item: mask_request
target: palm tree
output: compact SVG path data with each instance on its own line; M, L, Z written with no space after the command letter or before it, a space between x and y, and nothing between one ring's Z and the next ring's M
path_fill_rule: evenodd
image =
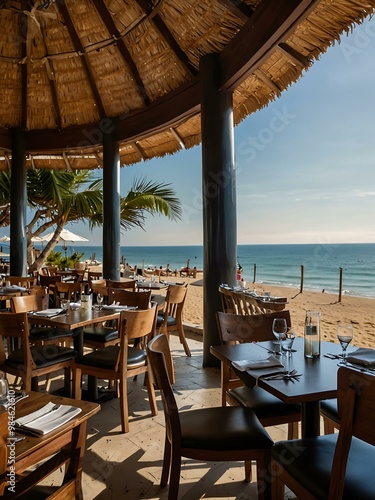
M38 270L59 241L60 234L65 224L69 222L88 220L90 228L101 225L103 209L102 180L95 177L92 171L67 171L29 170L27 174L27 200L31 215L27 228L27 257L30 271ZM123 230L127 230L135 226L144 228L146 214L163 214L173 221L181 218L182 211L180 202L176 197L169 184L158 184L142 179L135 179L132 187L126 197L120 199L121 209L121 226ZM0 226L9 226L10 188L10 172L0 172ZM53 236L36 260L32 262L32 238L39 236L54 225L55 229Z

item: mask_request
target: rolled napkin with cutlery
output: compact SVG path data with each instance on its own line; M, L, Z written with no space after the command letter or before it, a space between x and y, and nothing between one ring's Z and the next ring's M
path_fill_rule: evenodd
M359 348L346 356L346 361L355 364L357 364L368 367L375 367L375 350L368 348Z

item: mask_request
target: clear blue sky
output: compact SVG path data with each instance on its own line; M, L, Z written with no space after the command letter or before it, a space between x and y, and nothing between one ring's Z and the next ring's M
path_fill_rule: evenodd
M355 28L351 35L342 37L341 42L332 47L292 86L266 108L250 116L235 128L235 147L237 182L238 244L375 242L375 131L373 90L375 86L374 46L375 42L375 18ZM183 206L183 220L176 223L159 216L147 218L146 231L135 229L122 234L121 245L185 245L202 244L201 173L201 147L196 147L164 158L152 160L121 169L121 195L125 194L132 184L134 177L145 176L150 180L171 183ZM69 229L89 238L91 245L102 245L101 229L90 234L86 224L73 224Z

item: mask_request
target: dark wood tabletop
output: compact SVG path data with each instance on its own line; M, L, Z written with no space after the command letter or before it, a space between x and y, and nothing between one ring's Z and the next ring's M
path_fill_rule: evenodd
M337 397L337 378L338 360L325 357L324 353L341 353L341 347L337 344L326 342L321 342L321 357L313 359L304 358L303 338L296 338L293 347L297 351L292 353L289 369L295 369L303 375L297 380L270 380L258 379L258 385L287 403L302 403L302 433L305 437L320 434L320 400ZM229 364L233 361L248 360L259 358L260 355L272 355L264 349L273 350L274 342L263 342L258 344L254 343L246 343L234 345L211 346L211 353L223 362ZM249 386L254 386L257 380L248 373L236 370L237 375ZM287 362L286 355L278 357L285 366Z
M27 475L16 485L17 493L22 491L24 483L34 484L33 476L37 482L40 470L47 475L55 470L58 464L62 465L70 457L71 462L65 476L66 480L78 478L76 482L76 494L77 498L82 495L81 484L82 464L84 455L86 436L86 423L89 418L98 412L101 408L98 404L47 394L29 392L29 397L21 400L7 412L1 412L1 421L8 430L10 416L17 418L27 415L41 408L49 402L79 407L82 411L74 418L54 431L39 437L25 434L25 439L15 443L15 455L13 465L19 475L33 466L54 454L55 458L48 460ZM1 475L0 482L0 489L3 489L6 498L8 498L4 483L9 479L6 475L11 466L9 460L0 464ZM10 446L8 440L7 433L1 432L0 442L5 448ZM2 459L6 459L6 455L1 455ZM8 422L2 419L7 416Z

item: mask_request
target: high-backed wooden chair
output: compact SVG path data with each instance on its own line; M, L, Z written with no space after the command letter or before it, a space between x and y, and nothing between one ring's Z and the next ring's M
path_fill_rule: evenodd
M284 484L288 486L298 498L309 500L326 498L331 500L352 499L374 499L375 429L373 418L375 413L375 374L362 372L345 367L340 367L338 371L338 411L341 422L339 433L285 442L281 441L274 445L272 452L272 460L273 490L275 499L284 498L283 490Z
M27 276L23 276L25 277L19 276L7 276L5 281L9 281L11 285L16 285L21 287L30 288L31 286L36 284L36 277L32 276L33 277Z
M33 320L29 321L30 326L29 335L29 341L33 344L48 344L63 343L65 342L70 343L72 340L72 333L65 329L45 326L37 326L37 318L35 318L35 326ZM32 294L27 296L13 297L11 299L11 311L15 313L40 311L48 308L49 304L49 297L47 294L43 295L39 294Z
M93 282L97 281L102 279L102 271L90 271L89 269L88 274L87 280L88 282L88 288L89 292L92 291L92 286Z
M129 289L133 291L136 291L136 282L135 280L123 281L109 280L108 278L107 282L107 286L108 288L112 288Z
M21 378L24 390L38 390L38 376L46 375L64 369L65 373L65 390L70 394L70 378L72 361L77 354L73 349L56 345L37 345L31 346L29 339L29 326L27 313L0 313L0 370L11 374ZM4 340L11 340L8 345L22 346L6 352L4 348Z
M298 437L298 423L301 419L301 410L300 405L287 404L258 386L250 387L245 386L226 363L221 363L221 373L222 405L239 405L248 407L254 410L259 419L264 426L272 426L288 423L288 438ZM223 344L229 344L275 340L272 330L272 324L275 317L285 318L289 327L291 323L289 311L285 310L277 313L254 315L240 315L217 312L217 318L220 337Z
M149 308L150 304L151 290L134 292L134 291L115 288L108 288L108 301L110 305L114 302L118 303L117 302L121 305L125 305L139 308L140 309L145 309Z
M70 283L66 282L55 282L55 295L54 293L55 300L55 306L60 308L62 299L67 299L69 302L78 300L80 296L81 288L81 283L79 282Z
M335 398L321 401L320 406L320 413L323 419L323 424L324 434L330 434L335 432L335 429L340 429L340 418L338 412L337 403L337 399Z
M183 346L187 356L191 356L191 354L185 335L182 319L183 309L188 288L188 284L184 285L169 285L168 288L165 301L164 311L158 314L157 323L157 327L158 333L166 333L168 340L170 331L177 331L179 336L180 341Z
M167 364L171 365L171 357L168 340L165 335L158 335L149 342L147 350L156 386L161 391L166 425L166 435L161 482L161 486L166 486L169 479L169 487L168 500L174 500L178 498L181 464L182 457L208 461L225 461L242 460L248 463L252 460L257 460L258 498L269 498L269 489L268 477L270 461L270 449L273 443L271 439L252 410L244 407L224 407L208 408L179 412L168 375ZM249 469L246 469L246 479L249 480Z
M152 415L157 415L157 408L153 384L148 374L148 361L146 352L139 347L133 347L128 344L135 338L145 339L145 343L152 338L155 332L156 314L156 308L154 304L151 308L144 310L136 310L122 311L119 322L119 331L120 341L119 345L103 347L76 359L74 365L74 398L81 399L81 379L82 373L105 379L119 381L119 390L122 433L129 432L127 390L127 378L136 376L141 373L145 373L145 378Z

